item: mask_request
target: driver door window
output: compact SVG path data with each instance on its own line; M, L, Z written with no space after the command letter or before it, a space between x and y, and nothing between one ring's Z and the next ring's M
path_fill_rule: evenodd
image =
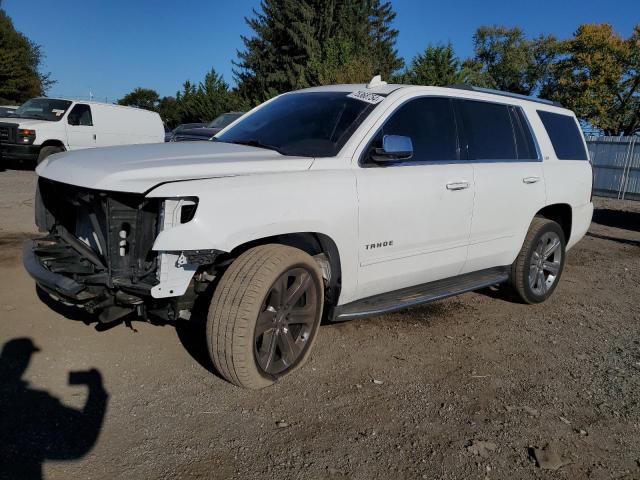
M96 133L93 124L93 117L91 107L86 104L76 104L69 113L67 119L67 140L69 149L91 148L96 146Z
M78 104L73 107L72 111L68 114L68 121L69 125L78 126L93 126L92 114L89 105L82 104Z
M401 106L386 122L373 140L371 147L378 148L382 146L382 138L386 135L397 135L410 137L413 144L414 153L411 159L401 162L405 163L443 161L454 161L459 159L458 135L452 101L447 98L420 98L410 101Z

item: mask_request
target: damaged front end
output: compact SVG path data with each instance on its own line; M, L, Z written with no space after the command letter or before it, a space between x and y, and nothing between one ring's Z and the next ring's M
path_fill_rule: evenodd
M181 313L190 311L196 296L192 278L201 264L187 258L183 252L155 252L153 246L156 236L173 221L184 222L193 217L197 203L190 200L167 200L148 198L141 194L100 191L77 187L40 178L36 201L36 225L48 235L25 243L23 258L25 267L41 288L58 301L75 305L97 315L101 322L113 322L132 312L145 319L150 314L169 320L177 319ZM216 254L209 253L208 261Z

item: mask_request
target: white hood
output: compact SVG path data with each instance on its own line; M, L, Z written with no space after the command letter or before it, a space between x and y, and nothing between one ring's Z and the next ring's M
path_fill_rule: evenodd
M57 123L58 122L53 122L45 121L37 119L29 119L17 117L0 117L0 123L11 123L18 124L22 128L36 128L40 126L44 126L48 127Z
M218 142L199 141L138 145L80 150L52 155L38 166L37 173L41 176L52 180L93 189L128 192L144 193L161 183L176 181L271 172L300 171L309 169L313 162L313 158L284 156L274 151L247 146Z

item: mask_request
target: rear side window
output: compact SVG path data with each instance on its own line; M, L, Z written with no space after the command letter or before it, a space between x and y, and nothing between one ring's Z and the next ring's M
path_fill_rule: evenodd
M580 131L574 118L571 116L554 113L538 110L537 112L547 132L550 139L556 155L558 159L567 160L586 160L588 159Z
M388 120L373 140L372 148L381 147L383 135L397 135L410 137L413 143L414 155L409 162L432 161L450 161L458 159L458 145L456 125L452 102L445 98L431 98L425 97L411 100L399 107Z
M521 108L512 106L510 106L509 109L511 115L511 119L516 140L517 158L521 160L537 160L538 156L531 130Z
M517 154L513 128L508 106L500 104L479 101L459 100L459 109L464 126L464 130L468 145L469 160L488 160L517 159Z

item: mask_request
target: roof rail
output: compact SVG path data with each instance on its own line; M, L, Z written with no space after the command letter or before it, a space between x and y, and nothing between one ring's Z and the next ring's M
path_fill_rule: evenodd
M548 100L530 96L498 90L485 88L466 84L454 84L452 85L448 85L447 88L452 88L472 91L497 95L520 99L544 104L551 105L559 107L563 107L560 102Z

